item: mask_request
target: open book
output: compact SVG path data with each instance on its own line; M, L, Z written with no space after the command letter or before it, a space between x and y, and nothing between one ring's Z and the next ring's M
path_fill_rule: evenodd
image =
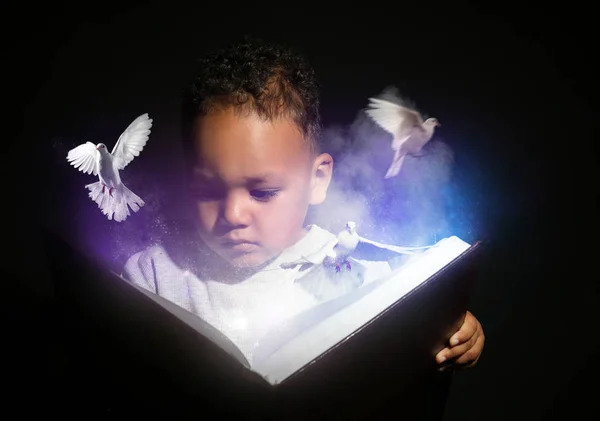
M138 335L160 328L164 330L152 334L170 336L155 340L161 343L176 340L188 341L193 335L198 347L214 345L229 357L231 367L237 365L266 384L273 386L284 384L311 371L320 371L344 352L344 348L360 347L364 358L377 358L390 352L384 348L389 345L400 359L412 350L423 355L423 361L434 361L434 356L462 323L470 290L473 263L479 244L470 245L456 237L445 238L427 250L412 257L390 274L368 283L348 293L320 304L284 322L264 336L258 343L250 362L230 339L203 320L166 299L129 283L118 275L103 269L101 265L80 253L56 236L49 236L48 249L56 279L70 300L95 317L102 312L112 312L119 328ZM160 327L156 326L157 317L161 320ZM103 295L105 304L100 308ZM398 338L403 340L398 348ZM399 329L394 332L390 325Z

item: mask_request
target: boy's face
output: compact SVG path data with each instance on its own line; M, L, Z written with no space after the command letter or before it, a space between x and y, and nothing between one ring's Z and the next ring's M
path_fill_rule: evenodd
M231 109L211 113L197 119L194 137L196 156L196 164L192 171L191 197L196 207L199 232L204 242L216 253L236 267L252 267L262 264L299 240L304 234L303 226L309 205L321 203L324 199L331 177L333 160L327 153L315 157L302 133L294 123L287 120L265 121L255 114L243 115L237 114Z

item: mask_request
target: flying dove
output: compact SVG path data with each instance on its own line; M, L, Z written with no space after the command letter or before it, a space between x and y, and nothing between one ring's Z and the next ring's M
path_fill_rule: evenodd
M390 178L395 176L399 173L406 155L416 155L421 149L432 137L437 126L441 126L437 119L433 118L429 118L424 121L422 116L417 110L410 108L406 105L398 105L405 104L403 100L395 95L389 95L396 99L397 103L383 99L373 98L369 98L369 107L365 113L382 128L393 135L393 139L391 147L394 151L394 155L392 163L387 172L384 178Z
M129 208L136 212L145 204L143 200L123 184L120 177L119 171L124 169L144 148L148 140L153 121L146 113L136 118L121 135L110 153L104 143L95 144L89 141L70 150L67 155L67 159L71 165L80 171L98 176L99 181L85 186L89 191L89 197L94 201L109 220L113 219L118 222L124 221L130 214Z
M429 248L432 246L418 247L402 247L384 244L373 241L360 236L356 230L356 223L352 221L348 221L344 229L338 233L337 237L331 240L317 251L292 262L282 264L281 267L286 268L290 268L299 265L322 265L334 267L337 273L341 270L341 265L345 265L349 271L351 268L351 258L369 260L387 260L399 254L414 254L414 251Z

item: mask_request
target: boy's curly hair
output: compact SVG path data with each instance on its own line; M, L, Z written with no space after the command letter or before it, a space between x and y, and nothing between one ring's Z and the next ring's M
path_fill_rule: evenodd
M309 141L312 149L318 152L321 125L319 110L320 101L319 89L314 70L303 56L288 48L266 43L258 39L245 37L242 42L234 44L201 59L198 64L198 69L191 84L184 91L183 118L184 140L190 147L193 123L196 117L207 114L215 110L233 107L240 112L255 112L262 118L269 120L288 118L295 122Z

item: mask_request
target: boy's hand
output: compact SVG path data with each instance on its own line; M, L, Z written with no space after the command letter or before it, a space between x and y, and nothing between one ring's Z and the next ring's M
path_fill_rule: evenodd
M481 325L477 319L468 310L462 327L450 338L450 346L445 348L436 355L436 361L440 364L444 363L442 370L450 367L455 368L466 368L471 367L476 364L482 352L485 340L485 336Z

